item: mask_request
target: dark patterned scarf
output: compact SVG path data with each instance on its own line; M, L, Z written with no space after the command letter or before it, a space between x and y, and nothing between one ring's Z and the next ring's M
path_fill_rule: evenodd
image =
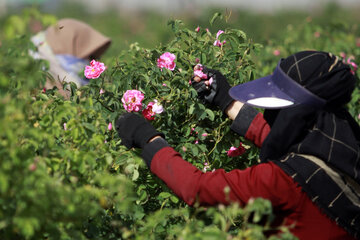
M273 161L298 183L318 207L339 225L356 238L360 238L360 127L344 107L349 101L357 80L351 73L349 67L344 64L335 56L324 52L307 51L294 54L282 62L281 67L290 77L309 90L328 102L323 109L316 109L310 106L302 105L279 110L265 110L264 116L271 127L271 131L263 144L260 155L262 161Z

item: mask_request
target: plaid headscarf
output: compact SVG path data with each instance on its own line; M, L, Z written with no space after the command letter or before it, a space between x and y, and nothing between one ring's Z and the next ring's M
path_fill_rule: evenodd
M271 131L265 140L261 149L260 158L263 162L272 161L279 166L298 183L316 205L333 220L356 238L360 238L360 128L344 106L349 102L356 83L356 78L350 71L350 67L343 63L335 56L326 52L312 51L303 51L295 54L283 60L280 66L292 79L326 101L326 105L321 109L303 105L277 110L265 110L264 116L271 127Z

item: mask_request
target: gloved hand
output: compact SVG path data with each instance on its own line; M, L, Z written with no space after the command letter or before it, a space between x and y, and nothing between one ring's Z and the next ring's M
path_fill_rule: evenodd
M196 65L194 69L197 70L201 70L207 76L194 76L191 80L191 84L197 92L200 99L207 103L212 104L219 107L224 112L230 104L234 101L228 93L229 89L231 88L225 77L219 71L207 68L200 65Z
M126 146L129 149L133 147L138 148L143 148L146 143L154 136L160 136L164 137L164 134L159 132L147 121L141 116L137 114L133 113L123 113L116 121L116 129L122 141L122 144Z

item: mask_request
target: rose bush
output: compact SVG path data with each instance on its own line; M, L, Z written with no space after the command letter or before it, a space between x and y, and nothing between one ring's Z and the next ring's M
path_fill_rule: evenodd
M271 72L279 58L273 55L274 49L278 49L281 57L301 48L316 48L354 56L353 63L358 63L360 53L355 43L356 36L348 29L321 29L319 37L315 41L313 26L308 24L296 30L290 29L288 35L284 36L284 43L270 44L263 48L249 40L243 30L224 28L222 34L214 35L204 25L195 30L186 29L180 20L170 20L169 25L174 34L173 41L153 49L146 49L132 43L129 50L121 53L116 59L103 59L107 69L92 77L89 84L81 88L72 83L64 85L72 91L71 99L66 101L53 89L41 90L47 76L47 62L33 60L28 54L28 50L33 48L25 31L9 35L0 48L0 57L7 60L0 62L0 152L0 239L209 239L266 239L265 231L270 229L270 225L260 225L259 222L270 222L273 218L270 202L262 199L253 199L242 209L238 205L209 207L188 207L173 194L158 178L151 174L141 159L139 150L133 149L129 151L122 145L112 126L118 115L127 111L137 111L147 117L158 130L164 133L169 143L187 160L203 171L211 171L216 168L223 168L228 171L235 168L244 168L257 162L258 150L245 140L229 130L230 121L219 111L201 103L189 82L194 73L193 67L199 63L221 71L228 78L231 85L242 83ZM358 87L349 106L351 113L358 117L360 95ZM271 239L293 239L287 228L282 228L283 234ZM237 145L239 156L229 157L228 150ZM215 40L226 41L221 47L213 45ZM215 14L210 23L222 18L222 14ZM336 33L332 39L322 37ZM17 21L27 21L20 17Z

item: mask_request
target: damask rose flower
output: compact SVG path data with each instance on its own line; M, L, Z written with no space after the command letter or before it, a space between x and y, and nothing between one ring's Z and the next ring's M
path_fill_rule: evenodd
M162 68L166 68L172 71L174 70L176 65L175 62L176 56L173 54L169 52L166 52L160 56L157 60L157 66L162 69Z
M236 157L241 155L246 152L245 148L241 145L243 144L241 142L238 148L237 146L237 148L232 146L227 152L227 155L230 157Z
M354 61L353 63L354 57L353 58L352 56L348 58L346 62L346 63L350 65L351 69L351 73L354 75L358 68L358 66Z
M132 111L138 112L142 107L142 102L144 98L144 94L140 91L136 90L127 90L124 94L121 100L126 111L129 112L134 112Z
M281 52L279 51L281 50L275 49L273 52L274 57L275 56L279 56Z
M106 91L101 88L99 92L100 95L104 94L105 92Z
M194 77L199 77L201 79L207 79L207 75L204 73L203 72L203 71L199 69L200 70L194 70Z
M112 129L112 125L111 121L108 125L108 130L111 131Z
M218 39L221 34L225 32L223 30L219 30L216 35L216 39Z
M151 121L155 119L155 115L163 112L163 106L158 103L157 100L154 100L154 102L150 102L147 106L142 112L142 114L147 120Z
M200 27L199 26L194 30L197 32L201 31L200 30Z
M204 167L202 171L204 172L208 172L206 171L211 167L207 164L209 163L204 163Z
M89 65L85 67L84 74L86 78L90 79L94 79L98 78L101 74L101 73L105 71L106 67L104 64L105 63L94 61L96 60L92 60L90 63L90 67Z
M213 45L216 46L220 47L227 42L224 40L222 43L219 39L219 36L225 32L221 30L219 30L216 35L216 40L215 40Z

